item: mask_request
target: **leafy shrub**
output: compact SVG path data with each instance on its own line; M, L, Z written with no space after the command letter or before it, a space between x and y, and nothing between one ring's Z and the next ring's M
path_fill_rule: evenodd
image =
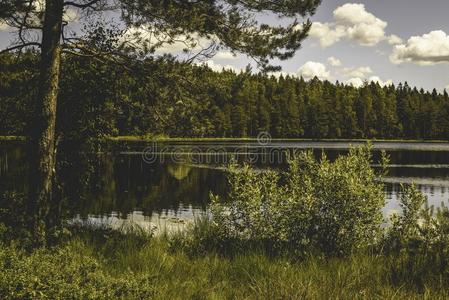
M406 251L410 253L415 252L427 253L436 251L445 250L449 244L449 209L442 203L440 208L429 207L426 197L417 189L415 185L409 186L402 186L402 191L400 199L401 214L393 214L390 218L390 226L387 230L384 243L386 251L397 253Z
M102 264L90 255L83 254L84 244L74 245L69 245L51 250L43 249L36 250L29 254L15 248L0 246L0 294L3 299L141 299L150 298L154 293L151 283L151 274L137 276L132 273L116 278L104 270Z
M393 263L390 266L394 281L403 282L411 282L415 285L420 286L424 288L423 278L436 277L440 280L443 278L449 279L449 209L442 203L440 208L429 207L426 197L421 194L415 185L410 186L402 186L402 191L400 199L401 213L390 216L390 225L386 230L383 246L384 253L395 258Z
M272 171L255 172L248 164L242 168L232 165L229 172L230 193L228 201L224 201L217 196L212 196L212 208L213 220L218 233L223 239L245 241L259 241L273 250L292 250L299 254L315 251L331 255L346 255L353 251L368 247L379 241L381 237L382 210L385 201L383 186L377 179L382 176L382 172L375 172L371 166L372 160L370 145L364 147L351 149L347 155L341 156L331 163L324 154L318 161L311 152L304 152L290 160L288 170L284 173ZM383 156L384 165L388 160Z

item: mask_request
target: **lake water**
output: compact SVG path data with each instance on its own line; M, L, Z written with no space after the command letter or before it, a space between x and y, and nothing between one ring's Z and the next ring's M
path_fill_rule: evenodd
M223 165L227 163L233 158L239 161L250 161L256 169L276 168L281 169L285 167L285 151L292 153L306 149L312 149L318 156L324 151L331 159L346 153L349 146L359 144L344 142L302 142L280 141L227 142L203 142L187 143L183 142L149 143L123 143L92 161L94 171L69 174L82 182L85 176L91 179L88 187L79 188L75 185L68 184L66 189L73 195L67 208L70 218L106 223L116 226L128 222L136 223L145 227L156 226L178 227L207 212L210 192L223 195L227 192L227 182ZM430 204L437 206L449 200L449 143L438 143L374 142L374 161L378 159L380 150L385 150L391 157L389 174L385 180L385 194L388 202L384 210L385 215L399 209L397 200L401 183L416 183L418 187L428 198ZM26 190L26 161L22 145L16 143L2 143L0 147L0 190Z

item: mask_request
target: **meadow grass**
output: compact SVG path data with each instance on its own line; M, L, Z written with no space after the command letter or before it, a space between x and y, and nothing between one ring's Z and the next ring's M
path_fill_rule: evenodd
M231 256L227 256L215 251L189 251L184 247L178 247L180 240L196 237L206 229L207 224L202 224L203 228L192 229L187 232L170 233L154 236L136 227L117 230L96 227L72 228L72 235L57 247L26 252L11 245L1 245L0 250L0 294L3 299L419 299L424 298L443 299L449 296L444 280L439 280L438 275L420 277L421 270L392 257L369 254L356 254L343 258L324 258L320 256L309 256L298 261L283 256L271 257L256 249L242 251ZM196 247L193 242L189 247Z

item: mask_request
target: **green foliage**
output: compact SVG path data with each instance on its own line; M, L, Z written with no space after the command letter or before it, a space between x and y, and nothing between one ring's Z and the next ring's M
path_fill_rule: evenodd
M27 227L26 208L25 195L14 192L6 192L0 196L0 242L9 243L19 239L25 248L29 242L30 236Z
M446 249L449 245L449 210L443 202L435 211L434 207L429 207L426 199L413 184L412 186L403 187L400 200L400 204L402 209L401 214L393 214L390 218L391 225L388 229L386 236L386 250L395 253L399 253L405 251L412 253L443 251L441 255L445 257L447 253Z
M353 255L349 257L325 259L310 255L300 262L293 262L287 258L270 258L256 251L248 249L246 253L230 258L219 256L209 250L197 256L186 255L185 248L169 249L177 244L171 235L156 237L145 236L137 228L114 232L101 228L86 227L74 229L72 238L56 248L35 250L29 254L13 247L0 244L0 294L3 299L304 299L327 299L331 298L348 299L396 298L403 299L420 299L424 298L443 299L449 297L445 282L439 279L439 271L427 265L427 273L422 273L423 269L411 269L394 257L374 255ZM409 277L397 277L398 272L407 273ZM183 238L191 239L190 233L184 231ZM203 232L207 223L202 223Z
M407 84L382 87L374 82L358 89L338 83L333 84L315 79L307 82L300 78L270 76L245 72L238 74L231 71L213 72L207 68L178 63L168 58L139 60L132 61L133 70L124 70L120 65L106 64L88 58L64 57L62 69L57 122L58 135L68 139L82 140L115 135L130 136L163 135L173 137L255 137L261 132L268 132L275 138L370 138L449 139L449 97L447 93L439 94L410 88ZM5 70L0 76L0 134L27 135L26 126L32 112L33 98L37 89L37 54L27 53L19 59L12 55L4 54L0 56L0 66Z
M286 173L256 172L248 167L240 168L234 167L230 177L231 183L236 182L231 193L239 202L234 208L235 225L225 206L218 206L228 224L226 230L213 224L213 220L198 220L194 227L179 233L155 236L136 227L123 227L120 231L86 226L71 225L70 233L62 243L52 248L24 251L10 243L13 231L2 231L0 246L0 294L2 299L164 299L217 298L274 299L297 298L326 299L336 297L344 299L361 298L398 298L402 299L447 298L447 281L449 277L448 250L449 232L449 211L444 207L435 211L423 205L425 198L413 188L403 188L402 204L403 212L385 229L379 224L376 206L378 186L375 182L376 173L369 169L369 149L353 149L350 154L332 162L324 158L317 160L307 152L293 159ZM0 210L0 221L14 222L20 215L15 213L21 205L22 195L8 194L1 206L10 210ZM243 224L236 216L239 210L251 212L250 216L242 215ZM373 244L381 244L368 251L360 251ZM384 239L373 237L384 232ZM366 234L373 233L371 241ZM367 204L362 198L371 200ZM319 226L309 226L308 222Z
M130 274L117 278L107 274L97 260L86 254L83 245L72 245L52 250L36 250L30 255L14 248L0 247L0 293L4 299L129 299L150 298L153 293L151 285L151 276L143 276L137 277Z
M228 201L220 201L219 196L212 196L213 203L212 207L213 221L218 231L225 239L246 240L259 240L273 249L290 249L299 254L314 251L334 255L344 255L376 244L381 238L382 209L385 203L382 184L377 181L382 174L376 174L371 167L371 155L369 146L365 148L351 149L347 156L341 156L331 163L324 155L318 161L311 152L305 152L292 159L289 164L289 170L283 174L276 171L266 171L256 172L247 165L240 169L232 165L229 174L230 192Z
M301 45L311 27L310 19L300 23L298 19L312 15L322 0L286 0L281 2L263 1L242 1L226 0L221 2L209 1L194 2L174 1L170 0L165 1L120 0L122 17L128 26L134 26L139 27L148 26L156 40L147 37L143 34L135 33L135 43L142 47L132 47L132 43L126 44L128 53L133 50L137 55L153 54L155 50L165 44L170 44L180 40L184 41L186 54L198 44L198 37L211 43L210 47L204 47L198 55L208 57L216 51L222 49L228 49L234 53L243 53L254 59L263 70L276 70L280 67L270 65L270 60L276 59L283 60L291 58ZM274 25L259 21L260 12L273 14L284 22Z
M165 46L179 42L184 44L183 53L187 62L197 58L209 57L221 49L248 55L264 70L279 70L280 66L273 66L269 61L290 59L301 46L302 41L306 38L312 24L308 17L314 14L322 0L285 0L280 2L247 0L243 1L225 0L219 2L213 1L200 1L196 2L168 0L164 1L130 0L120 0L112 6L105 3L89 2L59 3L64 6L75 6L85 11L95 11L95 15L81 14L77 20L77 30L65 33L60 40L63 47L71 55L95 57L99 61L123 64L127 64L129 56L142 58L153 56L157 50ZM61 38L53 35L62 33L45 31L42 27L44 13L55 13L50 6L42 7L13 0L3 0L0 4L0 22L21 30L18 38L22 43L12 45L10 51L39 45L27 39L30 30L39 31L41 35L56 38ZM270 14L282 21L276 24L269 24L260 19L260 14ZM23 16L34 20L32 22L21 22ZM78 42L72 43L75 38ZM202 45L198 48L200 40Z
M421 209L426 202L425 197L417 190L415 186L407 187L402 186L402 191L400 199L401 213L400 215L394 214L390 217L391 225L387 233L388 245L398 252L402 249L407 249L417 243L421 240L421 229L422 225L421 213L425 211ZM429 218L432 218L431 214ZM426 226L430 224L425 224Z
M404 187L400 200L402 210L400 215L393 214L390 218L391 226L386 230L385 239L383 242L383 250L386 254L391 255L396 258L396 263L391 266L395 281L412 281L422 288L424 285L422 278L437 272L441 279L449 280L449 209L442 203L441 207L436 209L428 206L426 198L414 186Z
M37 93L36 84L38 80L37 76L38 62L37 53L24 53L20 59L9 53L0 55L0 63L1 67L0 78L0 133L3 135L21 135L28 131L27 122L31 119L32 105L31 99L35 98Z

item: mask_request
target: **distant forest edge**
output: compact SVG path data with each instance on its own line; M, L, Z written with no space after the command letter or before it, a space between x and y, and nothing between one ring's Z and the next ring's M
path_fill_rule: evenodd
M67 138L119 136L156 136L206 138L237 138L256 137L261 132L269 132L273 138L338 139L406 139L449 140L449 97L447 92L438 93L435 89L431 92L410 87L407 83L383 87L376 83L368 83L361 88L315 79L308 81L294 77L277 77L245 71L238 74L232 71L214 72L207 67L179 63L172 59L149 59L145 61L130 60L129 65L108 64L86 57L68 57L63 59L58 110L57 131ZM38 83L38 59L35 53L30 52L20 55L0 54L0 136L27 135L27 121L32 118Z

